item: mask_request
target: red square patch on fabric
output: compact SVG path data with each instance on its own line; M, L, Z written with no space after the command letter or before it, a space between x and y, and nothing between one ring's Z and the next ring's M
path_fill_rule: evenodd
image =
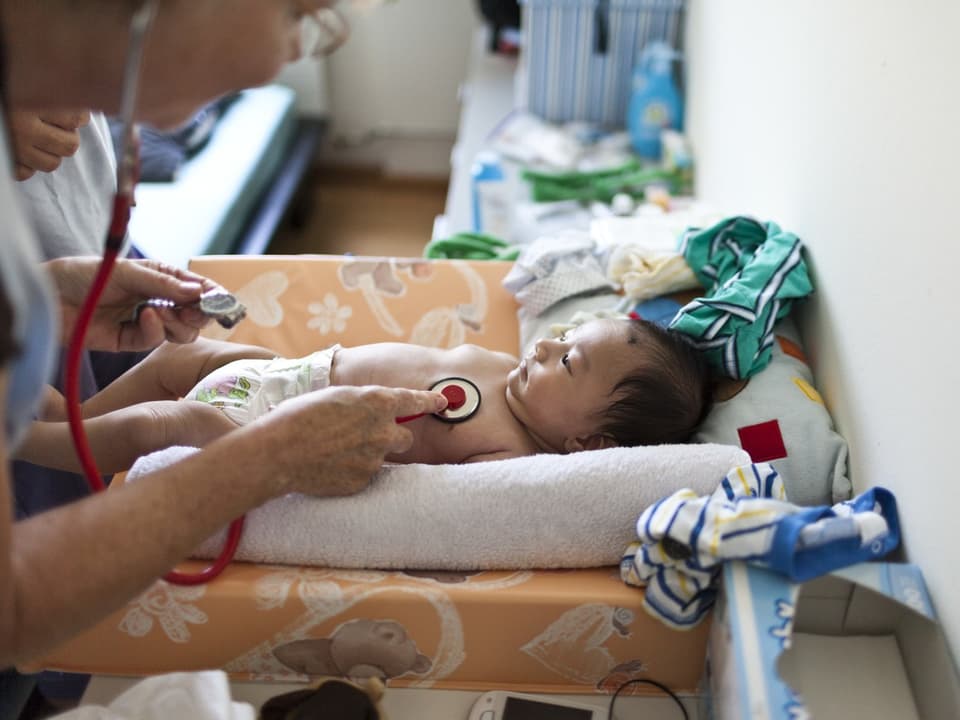
M788 456L780 429L778 421L774 420L739 428L738 433L741 446L750 456L753 462L764 462Z

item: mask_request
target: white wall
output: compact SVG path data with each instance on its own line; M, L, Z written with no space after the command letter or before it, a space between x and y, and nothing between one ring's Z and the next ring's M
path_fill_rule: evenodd
M284 66L274 81L287 86L295 90L297 98L297 110L300 115L311 117L327 117L329 113L329 94L327 84L326 60L322 58L304 58L297 62Z
M960 42L960 4L953 0L689 0L687 48L688 124L697 161L697 194L725 209L774 220L806 241L817 290L807 307L805 333L821 389L843 435L850 441L852 479L858 492L872 485L883 485L897 494L908 558L922 566L956 658L960 653L960 567L955 557L953 532L960 524L960 421L960 395L955 284L960 263L958 212L960 157Z
M458 89L466 74L471 41L479 21L474 0L400 0L381 4L368 11L341 4L351 23L351 39L326 61L332 122L328 157L356 163L381 165L389 173L405 175L439 174L446 177L450 171L449 156L456 134L459 117Z

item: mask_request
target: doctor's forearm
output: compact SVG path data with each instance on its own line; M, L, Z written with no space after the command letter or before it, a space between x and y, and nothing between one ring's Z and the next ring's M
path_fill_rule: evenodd
M231 460L236 454L231 443L213 444L209 449L118 490L112 490L14 524L12 534L0 542L9 568L0 586L0 667L33 659L89 627L136 596L192 551L200 542L242 514L278 493L267 481L269 459L279 449L263 448L262 461L247 462L241 474ZM9 514L3 523L9 528Z
M410 431L396 424L395 417L436 412L448 403L439 393L380 387L333 387L287 400L270 413L209 443L203 450L120 487L11 525L7 456L0 445L0 502L0 667L36 658L116 611L187 556L205 539L262 502L292 492L303 492L329 498L363 491L388 454L405 452L413 441ZM202 403L181 403L191 414L196 408L216 410ZM0 371L0 399L4 376Z

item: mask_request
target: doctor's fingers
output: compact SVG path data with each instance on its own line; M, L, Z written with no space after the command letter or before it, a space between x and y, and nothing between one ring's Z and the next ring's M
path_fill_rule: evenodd
M201 293L220 288L219 284L209 278L154 260L135 260L125 259L117 262L104 298L104 302L109 302L108 297L112 299L124 299L134 297L138 299L156 297L168 299L178 304L185 305L199 300Z
M438 391L370 385L366 386L332 386L312 394L321 402L341 406L343 411L357 415L356 420L366 425L382 425L384 429L395 428L397 418L438 412L446 408L448 402L446 397ZM391 433L392 437L403 438L407 435Z
M133 304L114 305L102 304L96 310L85 338L85 345L88 349L110 351L141 351L153 349L165 341L180 344L192 343L198 337L200 329L211 320L196 311L189 314L189 322L182 319L186 310L166 307L143 307L134 317ZM76 313L64 309L65 326L64 331L65 338L70 338Z
M388 454L406 451L412 443L412 432L397 425L393 413L397 405L392 388L363 388L340 386L309 393L283 402L271 413L256 422L265 425L257 435L264 444L275 448L270 455L278 459L278 475L288 487L285 492L294 491L323 496L349 495L365 488Z
M132 259L126 261L132 264L147 268L170 278L181 283L196 283L201 285L203 291L208 291L218 289L224 289L221 285L212 279L194 272L184 269L179 268L157 260L147 259Z
M48 173L55 171L60 165L64 156L53 154L35 146L31 145L16 148L16 163L18 168L24 168L25 172L17 172L17 180L28 178L37 172Z
M447 408L448 400L442 393L435 391L415 390L403 388L383 388L388 391L394 403L395 403L391 411L395 418L437 413Z
M118 345L121 350L144 350L156 347L165 341L180 344L190 343L197 339L201 329L211 320L197 310L169 308L155 308L147 307L140 311L135 322L129 322L122 325L121 336Z
M408 450L412 442L412 433L396 423L396 417L407 408L434 408L440 404L434 397L437 393L373 386L331 386L282 403L279 410L288 408L299 413L301 422L308 424L315 431L314 440L318 437L324 438L325 448L332 453L350 454L359 448L358 458L364 458L371 453L381 458L388 454Z

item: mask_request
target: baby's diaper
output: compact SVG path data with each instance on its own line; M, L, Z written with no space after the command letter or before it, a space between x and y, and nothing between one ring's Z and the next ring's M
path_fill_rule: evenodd
M205 377L186 395L186 399L205 402L220 408L227 416L240 425L244 425L268 412L285 400L329 385L333 358L340 345L333 346L299 359L275 358L270 360L256 359L237 360L222 366Z

